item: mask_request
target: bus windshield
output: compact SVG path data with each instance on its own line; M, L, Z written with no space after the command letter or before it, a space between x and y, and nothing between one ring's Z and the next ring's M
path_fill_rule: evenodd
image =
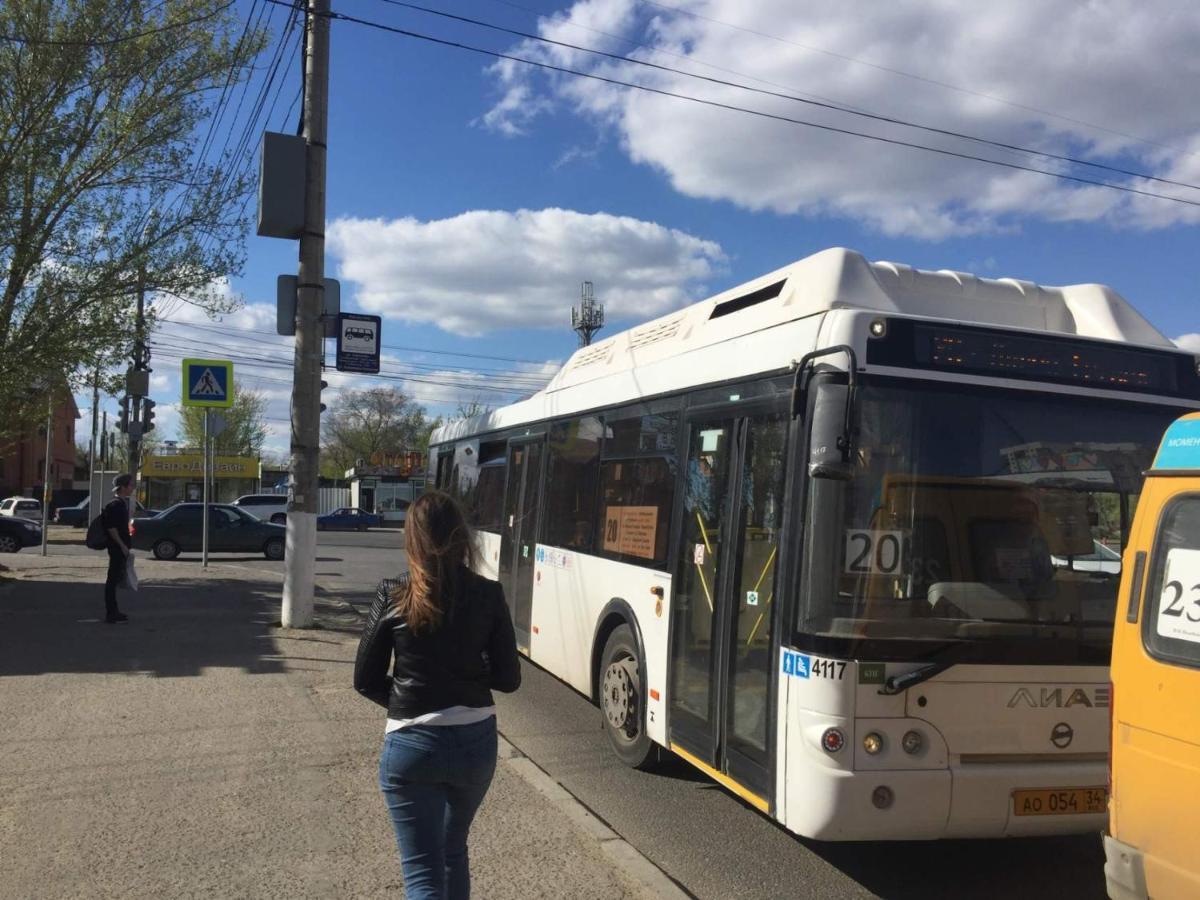
M1026 651L1043 639L1060 651L1085 646L1107 658L1120 571L1120 559L1142 483L1164 429L1179 413L1178 408L1064 395L895 380L868 380L858 389L855 447L849 479L812 478L808 494L798 630L820 638L889 642L895 658L924 658L964 643L1019 644ZM976 657L1005 662L1005 654L987 652ZM828 436L813 434L812 445L828 445ZM843 390L825 383L817 391Z

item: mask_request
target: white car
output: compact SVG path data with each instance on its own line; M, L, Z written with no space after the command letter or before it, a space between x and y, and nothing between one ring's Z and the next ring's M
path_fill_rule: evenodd
M1075 571L1090 572L1109 575L1119 575L1121 571L1121 555L1100 542L1093 540L1093 553L1069 557L1051 556L1053 565L1062 568L1068 567Z
M233 501L232 505L262 521L277 524L286 524L287 494L253 494L242 496Z
M35 499L20 497L11 497L0 502L0 516L16 517L28 519L40 522L42 514L41 502Z

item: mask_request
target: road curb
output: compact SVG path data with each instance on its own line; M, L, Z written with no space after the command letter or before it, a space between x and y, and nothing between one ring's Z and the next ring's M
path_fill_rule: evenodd
M581 834L595 842L598 848L627 880L649 900L688 900L693 896L685 891L665 873L597 816L583 803L510 742L501 735L499 739L499 762L518 775L540 793L574 825Z

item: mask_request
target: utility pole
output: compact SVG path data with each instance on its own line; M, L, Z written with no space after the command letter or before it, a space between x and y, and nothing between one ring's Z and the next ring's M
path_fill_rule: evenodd
M89 516L94 517L94 511L97 507L96 502L98 498L92 497L92 490L95 479L95 474L98 438L97 434L99 393L99 370L97 369L94 376L93 397L91 416L91 424L88 461L89 477Z
M43 480L42 517L42 532L41 555L47 556L48 508L51 496L50 480L51 474L52 433L53 427L53 391L48 387L45 454Z
M291 412L291 462L287 515L286 558L281 617L283 627L304 628L312 627L318 491L321 359L324 341L324 248L329 60L330 0L308 0L303 136L307 146L305 181L305 222L299 245L294 372Z
M579 336L579 346L584 347L590 345L594 335L603 327L605 319L603 305L595 304L592 281L583 281L581 289L581 303L579 309L572 307L572 329L576 331Z

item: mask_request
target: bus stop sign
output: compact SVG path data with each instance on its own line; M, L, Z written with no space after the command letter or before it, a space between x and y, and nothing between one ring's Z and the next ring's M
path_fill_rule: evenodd
M336 361L337 371L365 374L376 374L380 371L381 317L368 315L341 313L338 318Z
M225 360L195 359L184 359L182 365L182 405L196 407L219 408L230 408L233 402L233 363Z

